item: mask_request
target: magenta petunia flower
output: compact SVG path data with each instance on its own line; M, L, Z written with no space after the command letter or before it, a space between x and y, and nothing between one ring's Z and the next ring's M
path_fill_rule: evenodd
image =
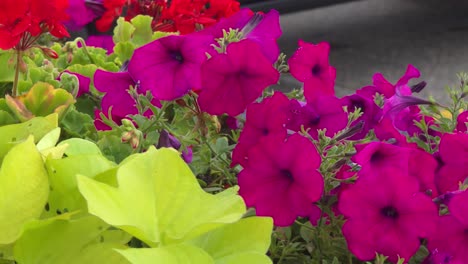
M156 148L160 148L164 147L171 148L178 150L182 147L182 145L178 139L174 136L165 130L161 130ZM191 147L189 147L184 150L182 150L181 156L184 160L187 163L191 163L192 159L192 151Z
M237 144L232 153L232 166L238 164L239 164L245 167L247 160L248 151L259 142L262 137L274 135L280 138L286 138L287 132L285 126L287 118L286 111L289 104L289 100L285 95L280 92L275 92L275 94L271 97L266 98L259 103L253 103L247 108L246 121L243 129L241 133Z
M409 81L412 79L421 77L419 70L412 65L408 65L407 69L404 75L399 79L395 85L392 84L386 80L384 76L380 73L376 73L373 77L373 85L364 87L358 90L356 93L366 97L372 99L376 93L382 94L385 98L389 98L395 95L396 87L407 86Z
M460 113L458 117L457 118L457 124L455 129L457 132L464 133L468 132L468 111L463 111L465 112Z
M138 92L138 87L128 72L109 72L99 69L95 72L94 79L94 83L97 90L101 92L105 93L101 101L101 108L104 115L108 117L108 112L111 108L112 119L119 125L121 120L129 115L139 114L136 105L136 101L129 93L130 86L134 86ZM96 120L95 125L98 130L106 130L110 129L99 120L100 111L95 112ZM154 106L161 107L160 101L155 98L153 98L152 102ZM145 116L151 116L152 112L149 110L144 113Z
M381 118L382 112L381 108L376 105L374 101L366 97L364 97L358 94L354 94L352 95L346 96L341 99L342 104L348 108L348 112L352 113L359 107L362 114L352 125L354 125L362 121L364 122L363 128L360 132L349 138L351 140L356 140L363 139L368 133L372 129L378 124Z
M443 255L449 262L434 262L438 263L463 264L468 262L468 191L461 192L463 193L458 194L451 198L448 207L450 214L446 215L440 217L437 223L437 230L433 235L428 238L428 249Z
M360 177L356 182L341 194L339 202L339 209L347 219L342 229L350 250L359 260L372 260L375 256L376 252L388 256L390 261L396 262L399 256L408 261L417 251L420 246L420 238L426 238L433 233L438 215L438 208L427 195L419 192L419 185L417 180L394 168L386 168L376 177Z
M279 72L273 67L271 62L262 54L260 46L253 41L247 39L239 42L229 44L225 54L217 54L207 61L202 66L202 89L198 98L198 102L202 110L210 114L215 115L226 113L231 116L235 116L243 112L247 106L256 100L262 93L264 89L273 84L277 83L279 76Z
M249 39L259 44L262 48L261 50L267 59L272 63L276 62L280 53L280 50L278 46L277 41L282 34L279 18L279 12L275 10L271 10L267 13L254 13L252 10L244 8L235 14L227 18L221 19L220 22L195 34L207 34L213 36L213 38L223 38L223 30L228 31L231 29L238 29L242 34L241 39ZM213 49L210 55L215 55L215 51Z
M441 138L438 155L436 156L439 162L439 166L436 172L436 183L439 193L443 194L447 192L458 190L460 183L463 183L468 177L468 134L462 133L454 133L456 134L445 133Z
M77 31L80 30L89 23L90 23L99 16L92 9L87 6L85 0L69 0L69 4L68 8L65 12L69 15L70 19L64 23L67 28L73 31Z
M329 44L323 42L316 45L299 40L299 47L288 61L291 74L298 80L304 83L304 96L308 102L312 102L320 96L327 95L334 95L334 84L336 76L336 72L335 68L329 65L329 52L330 48Z
M112 36L106 35L101 35L97 36L93 35L87 38L85 42L87 46L102 48L106 50L108 55L113 53L113 51L115 44L114 44Z
M250 150L248 154L249 163L238 175L238 181L240 188L239 192L249 207L255 207L257 216L271 216L276 226L290 226L298 216L307 217L314 213L313 203L319 200L322 194L324 186L324 181L318 170L321 162L321 158L312 142L299 134L294 134L285 141L280 137L266 137Z
M191 35L177 36L173 35L158 39L141 47L136 49L128 65L128 71L134 80L139 83L142 92L150 91L154 96L160 100L173 100L181 97L193 89L198 89L201 87L200 66L206 59L206 51L212 38L205 36L197 36Z
M318 129L326 129L325 136L332 137L337 132L345 128L348 122L348 118L342 107L340 100L333 96L323 96L316 100L306 104L302 104L296 100L290 100L290 107L288 113L288 121L285 128L295 131L300 131L303 125L305 129L309 129L309 133L314 139L318 139Z

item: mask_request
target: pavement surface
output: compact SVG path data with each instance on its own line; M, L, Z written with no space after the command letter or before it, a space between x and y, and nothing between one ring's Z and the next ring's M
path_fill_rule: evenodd
M448 85L455 85L459 82L456 74L463 71L468 72L468 0L363 0L353 2L282 15L281 20L283 35L279 42L283 52L290 56L297 47L297 40L301 39L314 43L325 41L331 43L330 64L337 68L336 91L339 96L351 93L356 89L372 83L372 75L377 72L382 72L392 84L404 73L408 64L412 64L421 71L421 80L425 80L428 84L421 96L433 95L437 100L448 101L443 89ZM280 84L286 88L300 87L300 83L296 82L291 76L285 76Z

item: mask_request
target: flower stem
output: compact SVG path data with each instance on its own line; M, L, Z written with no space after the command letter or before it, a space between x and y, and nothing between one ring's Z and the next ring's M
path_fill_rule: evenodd
M12 95L15 97L19 95L18 91L19 73L20 69L20 65L22 53L20 49L16 49L16 60L15 75L12 90Z
M91 62L92 64L96 64L90 54L88 50L85 42L83 38L80 37L75 40L75 41L80 43L83 49L83 50Z

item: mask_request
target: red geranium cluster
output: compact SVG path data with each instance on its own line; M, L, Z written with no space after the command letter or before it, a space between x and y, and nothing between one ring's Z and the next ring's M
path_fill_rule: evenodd
M158 31L175 32L179 31L182 34L187 34L215 24L222 18L228 17L240 10L239 2L232 0L173 0L169 2L166 0L131 0L126 18L128 20L139 14L153 16L153 29Z
M60 38L69 36L67 31L62 22L66 20L68 16L65 11L68 6L68 0L2 0L0 3L0 49L9 49L15 47L22 50L29 48L42 33L49 32L54 36Z

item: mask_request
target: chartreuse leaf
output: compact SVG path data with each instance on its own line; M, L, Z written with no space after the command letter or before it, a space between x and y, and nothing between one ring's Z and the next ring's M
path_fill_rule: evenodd
M61 130L59 127L52 130L48 133L38 142L36 146L39 151L41 151L48 148L54 147L57 143L59 139Z
M15 73L14 64L8 62L12 59L13 53L5 51L0 51L0 82L13 82Z
M200 249L189 245L180 244L178 245L171 245L166 247L158 248L131 249L121 250L116 250L121 254L126 257L129 262L133 264L152 264L156 263L173 264L210 264L214 263L213 260L207 253Z
M152 246L166 245L192 238L216 228L226 223L232 223L239 219L245 211L245 206L241 197L236 195L237 189L230 189L216 195L208 194L201 189L195 177L186 164L180 157L179 153L172 149L164 149L157 150L152 146L146 153L134 155L122 163L116 172L118 188L104 184L83 176L78 176L78 188L87 201L89 212L99 217L108 223L124 230Z
M130 263L113 249L116 248L122 249L125 248L120 242L125 242L112 239L107 241L103 235L108 227L108 225L96 217L88 216L73 220L62 216L46 220L30 222L25 228L23 233L14 246L14 255L17 262L23 264L34 264L39 263L58 264L69 263L76 264L80 263L99 264L103 263L122 264Z
M115 44L119 43L120 42L130 41L135 30L135 28L131 23L126 21L123 17L120 17L117 21L117 25L114 29L113 33L113 40Z
M86 210L86 202L78 190L77 186L76 175L80 174L91 178L116 166L116 165L97 152L98 150L92 147L90 142L85 140L70 140L69 143L71 148L64 152L68 157L60 159L52 159L50 158L46 160L46 167L49 177L51 190L49 198L49 210L52 212L62 213L67 211ZM82 142L82 147L76 146ZM89 144L84 142L89 142Z
M39 217L46 203L49 192L49 187L46 170L45 170L42 158L35 145L32 136L24 142L17 145L11 149L5 157L0 170L0 244L8 244L14 242L20 235L20 231L25 223L37 217Z
M248 264L268 264L273 262L265 255L270 245L270 241L273 222L271 218L249 217L232 224L225 225L200 236L187 242L204 250L214 259L214 263L219 264L235 264L239 263Z
M66 90L58 88L58 89L47 83L40 82L33 85L29 91L21 96L15 97L6 96L6 102L10 108L21 121L25 121L37 116L46 116L53 113L57 113L60 119L63 115L70 105L72 105L75 101L72 94L68 93Z
M37 117L30 120L26 122L18 124L14 124L0 127L0 165L5 154L14 146L20 142L24 141L29 135L33 135L35 140L38 141L45 135L52 130L57 127L58 120L58 114L53 114L46 117Z
M79 138L73 138L62 141L58 145L58 146L63 145L67 145L67 148L65 152L66 156L70 156L88 154L96 154L101 155L101 152L98 146L94 143L88 140L83 139Z
M132 41L134 43L138 46L140 46L144 45L148 43L152 40L152 36L153 32L151 24L153 19L152 17L143 15L139 15L131 19L131 22L135 28L135 31L133 32Z

